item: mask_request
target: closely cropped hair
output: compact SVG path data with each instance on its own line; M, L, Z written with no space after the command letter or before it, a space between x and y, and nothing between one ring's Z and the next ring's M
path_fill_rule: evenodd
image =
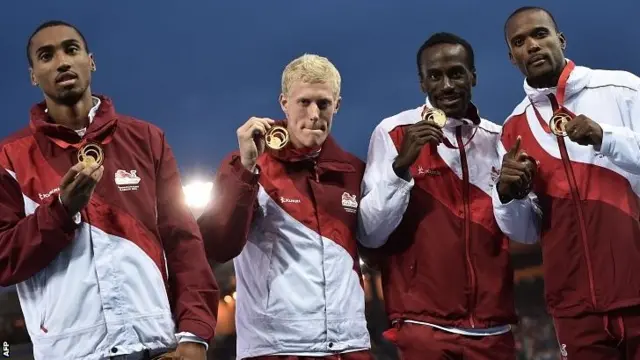
M83 41L86 52L88 53L90 52L88 44L85 37L81 31L75 26L71 24L64 21L58 20L51 20L46 22L45 22L38 26L31 35L28 39L26 47L26 55L28 60L29 66L33 66L33 61L30 54L30 49L32 40L34 36L38 34L41 30L52 27L58 26L62 26L71 28L75 30Z
M506 39L507 28L511 19L517 15L524 12L533 11L541 11L547 14L550 18L554 26L554 30L558 32L558 26L556 21L554 17L551 12L546 9L541 7L531 6L524 6L517 9L511 13L505 22L503 30ZM509 42L507 38L507 43Z
M437 45L444 44L460 45L464 48L466 52L469 69L473 71L475 70L475 58L473 49L469 42L462 38L454 34L445 32L439 32L434 34L422 44L417 53L416 57L419 76L421 80L424 76L421 69L423 52L429 48Z
M282 93L286 95L288 94L293 83L299 81L306 83L324 83L330 85L333 90L333 94L335 98L339 98L341 87L341 75L335 66L325 57L313 54L305 54L290 62L283 71L281 83Z

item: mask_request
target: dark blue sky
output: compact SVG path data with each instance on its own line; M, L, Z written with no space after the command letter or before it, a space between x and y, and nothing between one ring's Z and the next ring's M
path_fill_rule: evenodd
M509 62L502 32L504 20L512 10L523 5L545 6L554 13L568 40L567 54L579 64L595 67L627 70L640 74L640 29L637 23L640 4L637 0L583 1L458 0L453 1L401 0L327 0L323 1L297 0L196 0L174 1L158 0L78 1L6 1L0 14L0 45L2 50L0 92L3 115L0 138L27 124L29 107L42 98L41 93L29 83L24 44L35 27L45 20L60 19L74 23L84 32L95 55L98 68L93 85L94 92L107 94L115 100L116 110L153 122L165 130L176 154L184 177L211 173L225 154L236 148L235 129L252 115L279 118L282 114L277 103L281 72L286 63L305 52L317 53L329 57L340 70L343 78L343 108L335 119L334 135L346 149L364 158L371 132L380 119L423 102L416 76L415 51L432 32L449 31L466 38L475 47L478 76L474 99L484 117L501 123L523 96L521 75Z

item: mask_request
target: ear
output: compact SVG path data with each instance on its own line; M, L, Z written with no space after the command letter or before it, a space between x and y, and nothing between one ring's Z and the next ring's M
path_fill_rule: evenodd
M287 116L287 108L288 100L286 96L282 93L281 93L279 97L279 102L282 110Z
M29 68L30 81L33 86L37 86L39 85L35 77L35 75L32 67Z
M561 45L561 49L564 51L565 50L567 45L567 41L566 38L562 32L559 32L558 35L559 40Z
M93 53L90 53L89 55L90 63L90 67L92 72L95 72L96 70L96 66L95 59Z
M472 87L475 87L477 83L477 75L476 70L474 67L472 70Z
M336 101L336 105L334 110L334 114L338 112L340 108L341 104L341 102L342 98L339 96Z
M510 61L512 65L516 65L516 64L515 60L511 51L508 52L509 61Z
M425 94L427 94L427 90L426 85L422 76L419 72L418 74L419 82L421 91Z

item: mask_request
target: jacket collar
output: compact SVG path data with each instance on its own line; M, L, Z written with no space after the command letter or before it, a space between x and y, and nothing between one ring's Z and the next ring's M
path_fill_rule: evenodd
M272 157L280 161L288 163L301 163L307 161L316 161L318 167L331 171L344 172L356 172L355 167L349 162L348 155L337 143L330 134L321 146L316 148L295 149L290 141L282 150L274 150L267 148L267 153ZM274 124L286 127L286 121L281 121Z
M111 141L112 136L116 129L117 125L117 116L112 101L108 97L101 95L93 95L99 99L99 104L94 114L93 119L88 126L84 137L79 136L75 131L65 126L54 123L47 113L46 104L44 101L33 106L30 111L30 128L33 133L41 133L62 148L72 147L79 148L84 144L90 142L105 144Z
M470 101L467 111L467 113L463 119L458 119L447 117L447 121L444 128L454 128L458 126L465 125L479 125L481 121L481 117L480 117L478 108ZM425 101L425 105L428 109L433 107L428 97L426 97Z
M583 90L589 83L591 76L591 72L589 68L575 65L570 59L566 59L567 63L563 72L567 72L567 77L564 85L564 89L563 99L568 99ZM529 85L526 79L524 81L524 90L528 98L535 103L546 100L549 94L552 94L558 98L558 89L562 87L562 80L563 76L561 76L558 86L547 88L534 88Z

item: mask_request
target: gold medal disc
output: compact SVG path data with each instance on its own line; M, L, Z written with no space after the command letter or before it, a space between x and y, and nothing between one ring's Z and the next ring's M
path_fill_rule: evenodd
M289 140L289 136L288 132L284 127L280 126L273 126L268 131L265 136L265 140L266 144L270 149L275 150L279 150L285 147Z
M558 137L562 137L567 136L566 132L565 127L568 122L572 120L571 116L565 113L560 112L556 114L550 119L549 123L549 127L552 133Z
M83 163L87 167L94 163L98 163L98 166L102 165L104 158L104 154L102 148L98 145L94 143L90 143L85 145L79 150L77 155L78 157L78 161Z
M425 112L423 116L423 120L434 123L434 124L440 128L442 128L445 126L447 119L446 114L441 110L436 108L432 108Z

